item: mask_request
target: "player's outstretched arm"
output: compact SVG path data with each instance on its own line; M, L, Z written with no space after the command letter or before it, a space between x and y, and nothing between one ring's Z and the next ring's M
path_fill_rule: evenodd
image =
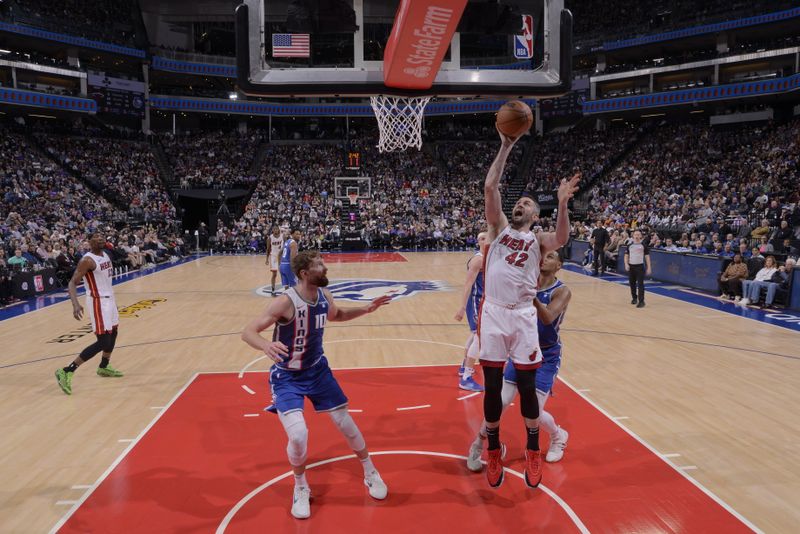
M487 238L489 242L493 241L502 230L508 225L508 221L502 210L502 200L499 189L499 183L508 157L517 139L505 135L498 130L501 141L501 145L497 155L490 167L487 173L484 187L485 199L485 212L488 229L488 234Z
M534 299L534 305L537 311L537 315L539 319L543 324L548 325L553 323L559 315L566 311L571 298L571 291L565 286L561 286L554 291L549 305L542 304L538 299Z
M569 239L570 226L568 208L568 202L578 190L577 186L582 174L578 172L569 179L562 179L558 191L558 213L555 232L544 233L540 234L540 242L543 255L550 251L558 249L566 244Z
M481 270L482 262L478 256L474 256L469 260L467 276L464 287L461 306L453 318L459 322L463 319L466 312L466 308L472 288Z
M89 257L84 257L79 262L75 271L68 284L68 291L73 307L73 315L76 320L82 320L83 308L80 304L77 297L77 286L88 272L95 268L95 263L93 259ZM86 289L87 293L89 290L87 287Z
M273 325L280 320L286 321L291 319L293 315L293 306L289 297L282 295L270 303L262 314L247 324L241 335L241 339L253 348L257 350L262 351L275 362L283 362L283 357L288 356L288 348L281 341L270 341L263 338L259 333Z
M331 294L328 290L323 290L326 297L329 303L328 320L338 322L349 321L373 312L382 306L389 303L392 299L392 295L384 295L375 299L369 304L364 306L351 308L342 308L337 306Z

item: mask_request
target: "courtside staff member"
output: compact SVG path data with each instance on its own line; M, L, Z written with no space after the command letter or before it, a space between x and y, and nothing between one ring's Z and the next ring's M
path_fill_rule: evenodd
M631 304L636 305L640 308L645 307L644 294L644 282L645 274L649 276L651 273L651 265L649 251L649 247L643 243L643 237L641 231L636 230L633 234L633 243L629 246L624 258L625 270L629 272L629 282L631 290L632 298Z

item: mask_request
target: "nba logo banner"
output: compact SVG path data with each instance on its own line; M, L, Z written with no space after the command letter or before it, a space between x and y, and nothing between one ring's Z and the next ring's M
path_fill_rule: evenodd
M533 19L532 15L522 15L522 27L523 35L515 35L514 56L517 59L531 59L533 56Z
M35 291L38 292L42 292L44 291L44 287L43 278L41 275L38 275L34 276L34 281Z

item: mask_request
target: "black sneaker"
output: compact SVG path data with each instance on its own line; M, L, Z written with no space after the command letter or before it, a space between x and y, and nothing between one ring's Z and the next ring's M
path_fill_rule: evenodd
M645 302L643 301L639 301L637 305L637 308L641 308L645 307Z
M636 305L638 304L638 300L635 298L631 300L631 305Z

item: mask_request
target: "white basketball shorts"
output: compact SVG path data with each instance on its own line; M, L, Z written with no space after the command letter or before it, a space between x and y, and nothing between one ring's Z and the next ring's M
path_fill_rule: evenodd
M279 269L279 256L271 255L270 258L270 270L276 273Z
M480 342L480 357L481 365L488 366L502 367L509 358L518 370L536 369L541 366L543 357L539 345L536 309L531 305L515 308L500 305L484 300L478 326L478 330Z
M105 297L95 298L89 296L86 300L86 304L85 309L91 322L94 333L98 335L112 332L113 328L117 326L119 322L119 316L114 297L104 298Z

